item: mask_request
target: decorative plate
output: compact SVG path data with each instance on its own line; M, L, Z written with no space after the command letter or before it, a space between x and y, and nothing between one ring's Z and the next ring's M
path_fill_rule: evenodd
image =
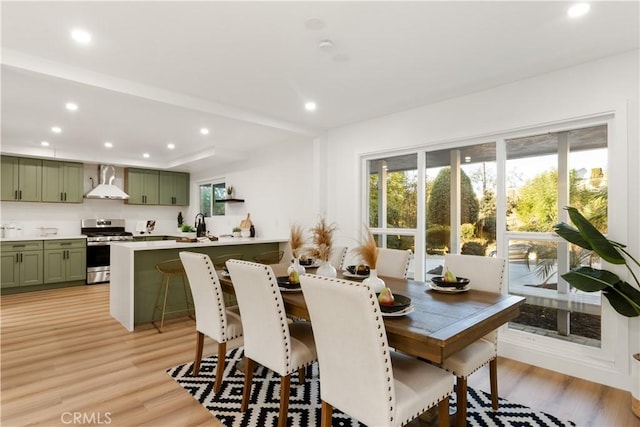
M350 278L363 279L369 277L369 274L364 275L354 274L346 270L345 269L342 273L343 276L346 277Z
M431 289L437 292L446 293L459 293L468 291L470 289L470 285L468 283L467 285L462 287L463 288L449 287L440 287L435 284L434 282L428 284Z
M384 312L382 312L382 316L385 317L401 317L411 313L414 311L414 307L415 306L411 305L400 311L390 313Z
M292 282L289 280L289 276L278 276L277 278L277 282L280 288L292 289L295 288L300 288L300 282Z
M470 280L466 278L458 277L456 282L449 282L444 280L443 276L434 276L431 280L434 284L440 288L462 288L469 284Z
M385 313L393 313L401 311L405 309L411 305L411 299L403 295L394 294L394 301L393 305L387 305L379 304L382 312Z
M345 270L349 273L355 276L350 276L352 277L367 277L370 273L370 267L365 265L364 266L364 274L360 273L357 272L357 269L358 265L348 265Z

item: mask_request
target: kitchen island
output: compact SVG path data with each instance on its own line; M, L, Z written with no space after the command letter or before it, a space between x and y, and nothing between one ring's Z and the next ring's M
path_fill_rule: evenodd
M217 241L186 243L168 240L121 243L112 243L110 254L111 269L110 290L110 314L129 331L133 331L135 325L151 322L154 309L160 286L161 275L154 267L159 262L179 258L179 251L190 251L208 254L211 258L230 253L242 253L245 260L252 260L255 255L267 251L284 250L288 243L288 239L246 238L225 238ZM183 301L182 286L173 286L169 294L168 305L174 300L179 302Z

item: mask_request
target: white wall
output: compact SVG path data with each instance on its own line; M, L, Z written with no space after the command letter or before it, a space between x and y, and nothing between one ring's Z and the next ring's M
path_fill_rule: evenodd
M640 176L638 170L639 146L639 81L638 50L465 96L329 131L327 148L329 160L325 178L329 189L327 212L345 230L352 230L352 237L357 238L362 223L359 157L364 154L421 146L435 145L446 141L463 140L535 126L586 117L605 112L616 113L613 140L609 141L610 151L609 181L610 217L617 220L611 222L609 232L612 239L627 243L632 254L640 255L639 225L640 221ZM630 321L618 316L604 323L612 328L602 332L614 348L603 360L587 360L588 356L583 356L584 363L576 363L565 355L528 349L523 345L501 345L502 354L534 364L629 390L629 357L632 351L638 351L638 330L637 319Z
M310 225L316 220L317 202L314 196L314 141L310 139L301 139L254 152L248 160L213 171L192 175L191 206L189 212L189 219L197 214L198 185L216 179L224 179L225 183L234 187L235 198L245 199L245 203L226 203L226 216L207 218L207 228L215 235L230 233L235 226L239 226L241 220L250 212L257 236L277 238L288 237L290 232L290 225L295 222L305 225Z

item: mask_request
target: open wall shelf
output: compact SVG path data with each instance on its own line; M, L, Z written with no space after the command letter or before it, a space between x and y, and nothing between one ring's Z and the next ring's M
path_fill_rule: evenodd
M217 202L228 203L242 203L246 200L242 199L232 198L228 198L226 199L218 199L214 200Z

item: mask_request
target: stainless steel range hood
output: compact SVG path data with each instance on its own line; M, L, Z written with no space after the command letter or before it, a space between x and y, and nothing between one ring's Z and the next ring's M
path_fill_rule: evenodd
M100 181L98 185L91 189L84 197L90 199L112 199L121 200L128 199L129 195L112 183L115 179L115 168L111 165L100 165L99 168Z

